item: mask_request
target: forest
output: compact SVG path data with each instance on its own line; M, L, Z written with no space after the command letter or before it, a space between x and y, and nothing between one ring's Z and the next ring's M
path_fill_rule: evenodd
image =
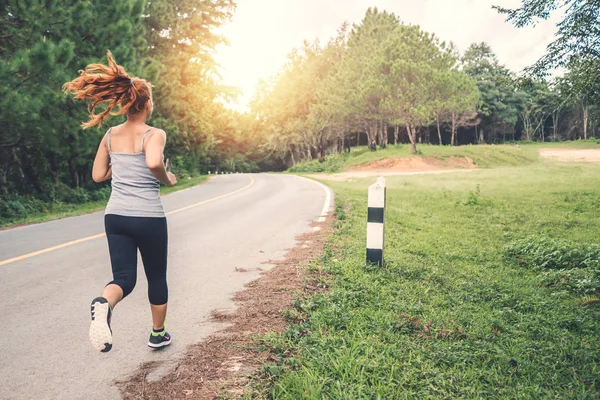
M598 6L593 2L532 0L513 10L498 8L516 27L534 23L563 3L570 5L546 56L526 71L513 72L502 64L487 43L474 43L461 54L454 44L403 21L395 14L369 7L361 21L343 24L329 41L307 40L302 47L292 50L278 74L261 82L246 113L227 108L227 102L237 97L238 89L222 85L214 55L215 46L227 40L214 32L236 12L234 0L176 1L114 0L73 2L61 0L0 1L0 184L0 218L10 218L45 209L57 203L80 203L107 197L111 189L91 182L91 165L99 142L108 127L123 121L115 116L99 129L82 130L80 124L87 118L86 106L63 94L61 86L89 63L105 62L108 49L130 74L147 79L154 84L155 111L149 123L168 132L166 154L180 178L217 171L234 172L280 171L306 160L324 160L330 153L350 151L353 146L368 145L373 151L396 143L410 143L414 154L420 144L457 145L527 141L558 141L597 138L599 125L597 47Z
M597 83L593 62L587 58L575 58L565 65L555 64L556 68L568 68L564 75L553 77L549 71L537 65L519 75L502 65L487 43L473 43L462 55L453 45L413 25L405 25L393 14L370 8L359 24L341 26L337 35L326 44L314 40L293 51L279 74L262 83L252 105L258 126L253 129L262 136L263 146L288 167L300 161L324 158L331 151L344 151L355 145L367 145L373 150L384 148L389 144L410 143L415 154L419 143L442 145L487 144L517 141L557 141L596 138L599 115L595 100Z

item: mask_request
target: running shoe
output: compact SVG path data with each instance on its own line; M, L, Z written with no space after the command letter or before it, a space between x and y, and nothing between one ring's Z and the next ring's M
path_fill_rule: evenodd
M164 347L170 345L171 341L171 337L169 333L163 328L163 330L158 332L153 329L150 336L148 346L155 349Z
M111 322L112 310L107 300L103 297L96 297L91 304L91 323L89 333L89 337L92 344L99 352L107 352L111 350L112 346L112 332L110 324Z

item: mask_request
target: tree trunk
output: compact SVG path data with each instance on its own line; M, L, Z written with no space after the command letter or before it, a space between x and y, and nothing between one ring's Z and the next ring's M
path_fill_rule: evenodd
M80 184L79 181L79 176L75 168L71 159L69 159L68 162L68 166L69 172L71 176L72 184L73 187L78 188Z
M588 118L589 120L589 108L587 104L583 104L583 130L584 140L587 140Z
M525 135L525 139L526 141L530 141L531 139L531 126L528 115L525 111L522 115L523 125Z
M19 176L23 185L25 184L25 175L19 155L18 155L15 147L12 147L12 152L14 163L13 165L16 165L18 170Z
M408 123L407 122L406 127L410 142L411 142L411 148L412 154L417 154L416 143L414 131Z
M394 130L394 145L397 145L398 143L399 127L399 125L395 125Z
M555 111L552 117L553 123L553 141L557 142L558 131L559 111Z
M388 135L387 130L388 126L386 121L385 120L382 124L381 139L380 146L385 149L387 147L388 141Z
M377 150L377 142L376 144L377 137L377 122L373 122L375 123L372 123L368 130L369 134L368 135L368 145L372 152Z
M452 113L451 134L451 145L454 146L456 145L455 140L457 140L456 133L456 123L457 117L455 112Z
M439 143L440 146L443 145L441 133L440 129L440 125L439 118L436 118L437 127L437 131L438 135Z

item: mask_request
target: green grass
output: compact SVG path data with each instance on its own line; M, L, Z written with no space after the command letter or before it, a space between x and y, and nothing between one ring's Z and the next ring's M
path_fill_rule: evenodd
M594 140L580 141L549 143L526 143L495 145L438 146L426 144L416 146L420 156L442 159L449 157L470 157L478 167L485 168L526 165L537 162L539 158L539 148L563 147L576 148L600 148L599 144ZM300 163L291 168L289 172L338 172L347 168L370 162L397 157L412 157L410 145L390 145L385 149L372 152L366 146L354 148L350 153L332 154L327 156L325 161L320 163L316 160Z
M39 223L74 216L90 213L104 209L108 200L100 200L87 202L80 204L56 203L48 205L47 211L43 212L34 212L29 214L24 218L0 220L0 228L4 228L35 223ZM195 186L205 181L209 177L205 175L198 176L180 180L176 186L171 187L161 186L161 195L165 195L177 191Z
M600 399L600 307L590 286L583 290L560 284L563 279L584 280L591 276L548 279L547 271L587 271L598 266L600 227L600 166L596 164L557 164L546 162L519 167L478 170L468 174L425 175L387 178L386 241L386 267L365 266L365 237L367 214L367 187L375 178L348 183L327 182L336 192L338 222L321 258L311 268L322 268L330 274L330 291L310 298L299 298L287 314L294 318L285 334L265 337L263 343L277 353L281 361L264 366L256 389L261 396L277 399L397 399L512 398L535 399L549 398ZM463 147L453 151L468 154Z

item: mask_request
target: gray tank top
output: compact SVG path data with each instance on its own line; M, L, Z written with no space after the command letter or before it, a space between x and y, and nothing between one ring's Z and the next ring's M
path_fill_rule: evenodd
M144 140L151 127L142 136L140 153L124 153L112 152L110 145L110 128L107 133L107 142L112 170L112 192L104 213L135 217L165 217L165 214L159 192L160 183L151 173L146 164L144 148Z

